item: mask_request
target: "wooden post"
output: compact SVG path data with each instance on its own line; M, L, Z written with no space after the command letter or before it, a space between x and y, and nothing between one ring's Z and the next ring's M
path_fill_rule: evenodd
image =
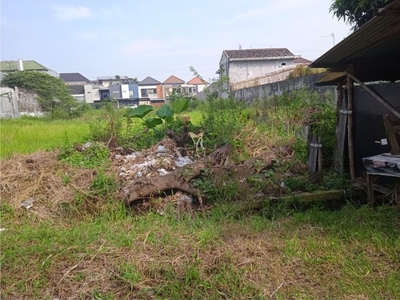
M318 172L322 172L323 167L322 166L323 161L322 158L322 139L319 137L317 137L317 143L319 144L318 151Z
M349 162L349 166L351 182L355 180L355 161L354 157L353 134L353 113L352 115L353 109L353 89L354 83L352 77L349 73L352 73L353 66L351 65L349 69L351 70L347 75L347 109L349 113L348 116L348 124L347 128L348 138L348 144Z
M338 82L338 99L337 108L338 118L338 122L336 130L337 140L334 156L333 166L336 171L342 174L343 172L343 162L345 143L347 128L347 121L348 117L347 110L347 103L342 86L343 86L344 82Z

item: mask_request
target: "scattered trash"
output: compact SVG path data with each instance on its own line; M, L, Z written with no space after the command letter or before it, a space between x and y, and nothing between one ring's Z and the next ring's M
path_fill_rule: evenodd
M168 174L168 172L164 169L162 168L158 170L160 176L163 176Z
M7 229L5 228L0 228L0 232L5 231Z
M193 161L188 157L178 157L176 161L175 159L175 163L177 167L182 167L189 164L193 163Z
M33 207L33 202L35 202L35 199L33 198L29 198L29 199L22 201L21 206L22 208L22 206L26 208L28 210Z
M163 145L161 143L157 148L157 153L166 153L167 151Z
M85 151L92 146L92 143L90 142L85 143L82 147L82 151Z

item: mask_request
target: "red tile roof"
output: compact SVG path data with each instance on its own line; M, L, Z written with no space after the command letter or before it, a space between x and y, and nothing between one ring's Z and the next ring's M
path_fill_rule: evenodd
M187 84L196 85L208 84L209 83L204 80L196 76L194 78L187 82Z
M170 76L170 77L163 82L163 84L184 84L185 82L185 81L173 75Z
M296 64L310 64L313 62L311 61L301 57L300 57L294 60L295 65Z

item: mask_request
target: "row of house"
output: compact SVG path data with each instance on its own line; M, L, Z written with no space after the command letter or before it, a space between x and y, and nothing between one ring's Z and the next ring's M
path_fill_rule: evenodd
M144 104L148 104L156 106L163 105L173 91L177 91L192 96L196 96L196 94L203 91L207 87L208 83L198 77L193 78L187 82L173 75L172 75L163 82L161 82L149 76L138 82L134 79L125 76L105 77L99 77L95 80L91 81L79 73L60 73L60 78L64 80L66 84L70 88L72 96L81 102L92 104L108 99L115 99L122 105L128 106Z
M97 77L96 80L90 80L79 73L62 73L58 74L35 61L29 60L19 60L15 61L1 61L0 70L3 74L20 70L32 70L47 73L61 78L69 88L73 97L79 101L91 104L95 104L106 99L116 99L121 105L128 106L133 106L143 104L148 104L156 106L162 105L174 91L179 91L188 95L195 96L199 93L203 92L208 86L208 82L196 76L187 82L173 75L161 82L149 76L139 82L135 79L124 76L113 76ZM223 50L217 73L221 77L227 78L226 85L227 89L232 89L232 85L248 80L257 79L280 70L287 70L297 66L312 63L298 55L295 55L286 48L264 48L262 49L251 49Z

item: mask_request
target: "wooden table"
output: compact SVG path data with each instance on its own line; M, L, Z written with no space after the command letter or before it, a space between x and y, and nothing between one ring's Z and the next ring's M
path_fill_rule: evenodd
M400 178L400 155L392 155L388 153L381 154L369 157L363 158L363 161L366 172L367 187L368 199L368 205L373 206L375 205L374 190L373 186L375 181L381 176L392 177L396 177Z

